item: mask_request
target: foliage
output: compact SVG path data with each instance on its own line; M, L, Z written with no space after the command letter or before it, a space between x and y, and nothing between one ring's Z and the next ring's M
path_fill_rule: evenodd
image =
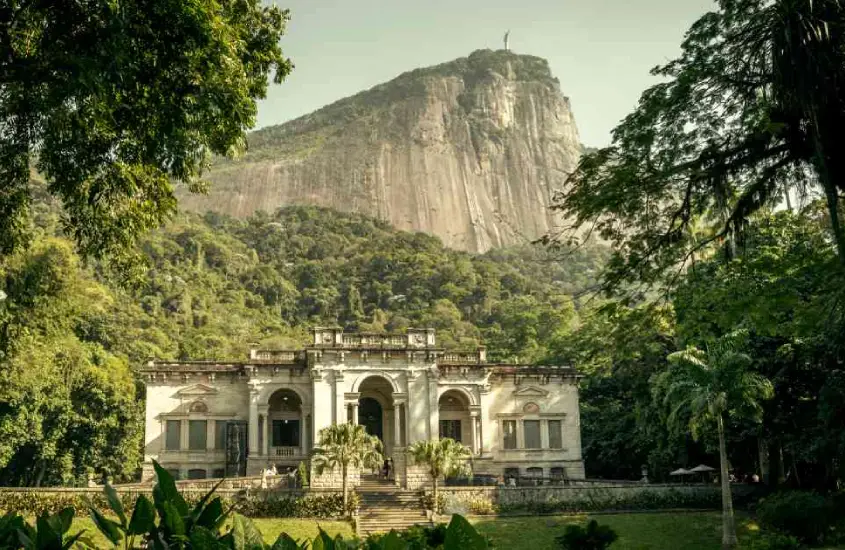
M840 529L845 528L845 524L841 517L837 517L835 506L831 499L816 493L797 491L788 491L774 494L762 500L759 504L757 510L757 515L763 525L795 537L804 543L815 544L824 542L826 538L833 538L837 521Z
M299 497L270 497L264 498L254 495L238 500L235 504L236 511L249 518L272 517L320 518L332 518L348 516L352 511L357 510L359 503L359 496L353 492L348 495L347 509L344 509L343 495L339 493L333 494L309 494Z
M319 476L327 470L331 472L339 469L342 479L343 506L344 510L348 509L348 480L349 468L368 469L374 469L380 467L383 460L383 447L381 442L377 437L368 434L364 426L350 423L332 424L320 430L318 436L318 444L313 450L311 462Z
M297 475L299 479L300 486L304 488L309 486L309 480L307 468L304 461L300 461L297 468Z
M707 346L706 350L691 347L669 355L668 359L672 367L654 378L654 390L655 400L661 400L668 410L666 421L669 426L687 425L694 438L698 439L702 429L710 427L715 423L718 436L720 463L719 477L722 489L723 547L735 547L737 541L731 491L724 423L727 414L759 421L763 415L762 402L772 397L773 390L770 381L749 369L752 359L742 351L747 335L742 331L736 331L725 335Z
M196 191L202 188L197 178L212 154L226 155L243 144L246 130L254 124L257 111L256 100L265 96L270 72L279 83L293 68L278 46L289 13L278 8L262 6L258 0L176 2L131 0L103 5L66 1L7 4L0 14L0 41L4 55L0 63L0 124L5 129L0 137L0 175L4 188L0 198L0 257L18 250L32 230L29 224L32 195L30 172L32 164L46 179L51 194L61 199L67 228L83 251L97 256L126 253L143 230L155 227L176 211L173 182L184 182Z
M136 384L126 359L85 336L81 330L91 319L105 314L114 304L107 288L92 279L66 241L46 237L34 243L31 248L8 257L0 267L0 285L6 296L0 304L0 485L70 484L83 482L91 470L123 480L132 474L141 457L142 417L136 397Z
M800 214L783 212L758 216L738 244L736 257L728 261L719 255L709 260L698 262L672 294L679 337L686 341L717 336L738 326L748 327L754 371L770 379L774 386L774 398L765 403L762 427L735 422L732 462L743 471L755 471L757 467L747 455L771 455L771 462L762 464L764 481L825 489L832 487L845 475L840 458L845 452L845 425L835 419L841 418L845 401L842 337L843 318L842 299L843 277L838 266L834 248L824 228L819 205L813 204Z
M20 515L8 514L0 519L0 548L5 548L31 550L64 550L72 548L77 542L82 540L82 532L72 535L68 533L71 527L74 513L72 509L67 508L54 515L45 514L38 517L33 527L25 522Z
M580 388L582 451L588 478L641 479L641 466L648 465L650 480L660 480L680 462L704 461L701 450L695 443L673 433L666 428L652 399L650 378L666 369L666 356L676 350L674 314L671 308L656 306L629 307L619 302L611 302L586 308L580 312L581 324L575 330L552 343L549 361L560 364L573 363L585 376Z
M469 465L472 453L468 447L450 438L442 438L435 440L418 441L409 446L408 455L414 463L426 466L431 477L433 490L431 505L440 505L438 490L438 482L441 477L448 477L465 472ZM436 508L428 508L438 512Z
M498 504L498 512L502 514L510 514L525 513L542 515L568 513L603 512L617 510L636 511L678 509L694 509L709 510L719 507L719 492L717 487L695 487L694 490L681 490L673 488L663 488L653 491L649 490L635 491L608 489L596 489L584 490L578 498L556 499L537 501L502 503Z
M560 548L564 550L604 550L609 547L612 543L618 539L617 533L607 525L599 525L596 520L591 520L585 528L579 525L570 525L566 527L565 533L555 539Z
M754 211L775 204L791 190L797 189L803 194L816 183L823 189L840 258L845 262L845 239L838 215L838 195L845 187L842 157L836 154L845 126L845 60L845 6L837 0L720 0L716 10L701 17L687 32L680 57L651 71L664 80L643 92L637 109L614 129L612 145L582 159L567 188L555 201L564 214L613 243L615 252L604 281L617 289L624 281L649 282L673 277L697 250L741 230Z

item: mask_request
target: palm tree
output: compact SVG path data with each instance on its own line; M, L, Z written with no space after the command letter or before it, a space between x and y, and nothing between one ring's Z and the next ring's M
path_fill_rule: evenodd
M655 400L668 408L668 423L676 428L686 423L696 441L702 430L711 427L714 421L718 433L722 503L723 548L734 548L737 543L736 532L728 472L728 462L725 439L725 415L760 421L762 416L762 401L773 396L773 388L769 380L749 370L752 359L742 350L746 336L745 331L735 331L722 337L702 350L692 346L669 355L670 368L656 377L653 386Z
M347 492L349 467L360 468L376 468L381 465L383 458L381 441L376 437L368 434L363 426L345 423L328 426L319 431L319 444L314 449L312 458L317 474L322 474L325 469L333 470L339 467L342 475L343 507L347 510L348 496Z
M436 514L438 503L438 479L442 476L454 475L465 470L472 455L471 450L461 443L449 438L442 438L438 440L418 441L409 447L408 452L415 463L427 466L428 472L432 479L434 503L433 507Z

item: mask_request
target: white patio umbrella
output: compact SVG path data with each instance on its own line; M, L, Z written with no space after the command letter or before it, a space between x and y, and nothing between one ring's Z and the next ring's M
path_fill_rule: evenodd
M716 471L716 469L703 464L701 464L690 470L688 471L695 473L703 473Z
M690 475L692 472L683 468L679 468L679 469L673 471L668 475L673 476L677 476Z

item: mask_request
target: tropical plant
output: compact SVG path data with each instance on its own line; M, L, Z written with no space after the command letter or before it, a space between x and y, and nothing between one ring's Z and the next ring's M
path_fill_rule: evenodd
M0 13L0 79L2 86L0 150L0 255L11 253L28 239L33 202L32 167L37 169L50 186L44 189L62 202L68 231L85 252L96 256L129 251L140 234L175 213L174 181L182 181L195 191L202 189L198 176L213 154L224 155L244 146L246 129L255 124L257 99L264 98L271 73L278 83L292 70L292 63L282 55L279 44L289 13L256 0L200 0L190 3L130 0L105 6L71 1L5 3Z
M349 468L368 469L378 468L382 464L383 458L383 447L381 441L375 436L369 435L362 425L346 423L332 425L320 430L318 445L313 449L312 462L318 475L322 475L327 470L339 469L342 477L342 486L344 510L347 510L348 500L348 480Z
M67 508L56 514L43 514L38 517L34 525L30 525L19 515L10 512L0 518L0 548L7 549L44 550L66 550L74 546L82 537L84 530L73 535L68 535L73 520L74 512L72 508Z
M655 377L653 387L654 399L668 410L667 423L676 429L686 425L697 440L704 429L708 429L715 423L718 434L722 499L723 548L733 548L737 545L736 531L728 469L728 461L725 436L725 416L735 416L759 421L762 415L762 402L772 397L773 389L770 380L748 370L753 360L742 350L748 335L745 331L739 330L725 335L707 346L705 350L692 347L668 355L670 368Z
M795 190L805 193L816 184L824 191L830 224L841 262L845 262L845 231L839 219L839 195L845 188L845 162L837 152L845 130L845 5L839 0L719 0L717 9L702 16L687 32L680 57L651 71L664 80L643 92L637 108L614 129L612 145L584 157L555 205L580 226L587 226L615 245L616 252L604 282L619 289L626 281L654 281L677 273L678 263L685 263L696 250L742 229L749 217L762 207L774 205ZM716 228L703 240L690 238L690 224L707 212L719 213Z
M465 472L469 466L472 455L471 450L461 443L449 438L443 438L436 440L417 441L408 448L408 454L416 464L425 465L432 480L433 498L433 512L440 512L437 508L439 494L438 489L438 481L440 477L456 475Z
M833 500L817 493L798 491L789 491L773 494L763 499L758 505L756 512L761 524L769 528L795 537L804 543L813 545L825 542L825 538L832 535L835 527L845 527L845 520L837 515Z
M585 528L579 525L568 525L563 535L556 537L555 541L562 550L604 550L609 547L612 543L618 539L617 533L607 525L599 525L596 520L591 520Z

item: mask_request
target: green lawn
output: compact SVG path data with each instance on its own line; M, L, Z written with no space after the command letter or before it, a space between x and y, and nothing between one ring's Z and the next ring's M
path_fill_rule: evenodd
M318 526L332 536L340 533L345 537L351 537L353 533L350 523L326 520L286 519L252 519L264 537L266 543L273 543L281 532L285 532L295 539L312 539L318 534ZM98 531L90 518L86 517L80 517L74 520L71 532L75 533L82 529L86 531L84 537L90 539L97 548L110 548L109 542Z
M610 547L614 550L718 550L721 546L721 519L719 513L711 512L694 513L654 513L599 515L592 518L585 516L541 516L510 518L474 518L473 522L481 532L490 536L498 549L510 549L551 550L556 549L554 538L563 533L567 524L585 522L589 519L595 519L601 524L607 524L617 532L619 539ZM740 536L757 527L744 516L737 516Z

